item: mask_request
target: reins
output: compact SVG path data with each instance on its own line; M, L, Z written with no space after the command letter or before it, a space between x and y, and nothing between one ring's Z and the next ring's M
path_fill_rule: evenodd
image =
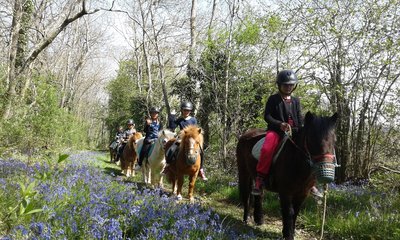
M317 162L327 158L332 159L336 167L338 166L336 156L335 149L333 149L333 153L328 153L312 156L309 151L307 146L307 142L305 138L304 142L304 146L305 150L304 150L299 146L295 142L292 138L292 130L290 124L289 126L289 130L285 132L286 137L287 137L298 150L306 156L306 160L310 167L312 168L314 164L312 160L317 161ZM324 227L326 219L327 202L328 188L328 184L326 183L322 186L324 186L323 195L323 210L321 228L320 240L323 239L324 231Z

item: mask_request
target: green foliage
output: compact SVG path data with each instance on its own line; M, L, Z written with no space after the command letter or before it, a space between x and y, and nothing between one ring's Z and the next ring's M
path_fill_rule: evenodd
M142 127L139 123L143 123L143 118L147 115L146 110L146 103L145 94L139 92L133 78L134 74L135 65L133 61L125 61L120 64L120 68L117 77L108 84L107 89L109 96L108 108L109 108L107 120L106 122L111 136L114 136L116 129L120 126L126 126L126 122L129 118L134 120L138 128Z
M34 80L36 85L35 94L35 99L30 102L31 106L27 105L25 106L21 105L15 112L11 119L5 120L0 120L1 127L0 130L0 139L8 150L14 149L29 155L45 152L49 150L54 150L67 147L72 148L85 148L89 141L87 135L87 125L83 120L78 118L71 113L59 107L59 97L57 87L51 83L51 79L41 76L37 76Z
M259 43L260 39L260 30L261 32L260 26L258 22L252 22L248 20L246 21L245 21L243 25L240 25L238 30L236 31L234 36L236 43L240 45L241 44L253 45Z

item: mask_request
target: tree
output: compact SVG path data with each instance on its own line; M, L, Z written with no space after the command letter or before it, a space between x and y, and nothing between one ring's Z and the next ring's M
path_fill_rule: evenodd
M361 2L355 1L333 1L313 2L304 1L294 4L282 5L281 10L286 13L296 26L296 33L291 41L298 43L297 47L302 53L303 60L301 72L319 85L320 90L328 99L331 105L331 109L338 112L341 117L337 127L337 155L341 165L338 178L340 182L346 180L348 176L367 177L369 172L375 149L374 135L378 134L380 126L379 119L386 101L387 95L395 85L398 80L398 70L394 68L398 60L399 45L392 40L400 36L395 30L398 26L398 16L394 13L399 6L397 2L378 3L374 1Z
M42 38L35 42L33 47L27 55L26 44L28 40L26 31L28 27L28 22L32 13L32 1L28 1L14 0L13 17L11 28L11 41L10 45L8 71L6 82L8 88L5 99L5 104L2 115L4 119L8 119L12 114L12 106L18 103L18 98L23 97L23 86L27 85L22 83L23 77L29 70L31 68L34 61L45 48L49 46L60 33L63 30L70 24L80 18L86 15L98 12L101 9L89 10L86 7L86 1L84 0L78 2L67 2L59 14L59 17L48 26L49 31L43 34Z

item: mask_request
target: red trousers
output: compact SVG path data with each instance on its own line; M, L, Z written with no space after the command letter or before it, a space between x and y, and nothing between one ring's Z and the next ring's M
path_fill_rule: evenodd
M259 175L262 176L266 177L268 175L270 168L272 162L273 156L280 141L280 137L279 134L274 131L267 131L266 135L265 140L261 149L260 158L257 164L256 170Z

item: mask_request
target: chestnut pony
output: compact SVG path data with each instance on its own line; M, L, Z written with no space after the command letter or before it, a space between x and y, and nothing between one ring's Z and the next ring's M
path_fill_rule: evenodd
M266 185L267 190L275 192L279 195L283 226L282 232L284 239L294 239L295 227L296 220L301 206L315 182L317 175L319 181L329 182L322 177L326 168L320 166L330 166L328 170L333 171L333 176L336 160L334 151L335 135L335 128L337 117L337 113L330 117L320 117L308 112L305 117L305 123L294 139L289 138L284 145L276 161L271 167L270 176ZM251 195L251 191L256 175L257 160L252 156L252 148L265 134L265 129L251 129L244 133L239 139L237 146L237 163L239 175L239 185L240 199L244 209L243 221L247 223L250 211L250 203L254 203L254 222L260 226L263 222L263 216L262 207L263 195L259 196L255 196ZM328 180L333 182L333 178Z
M184 176L187 175L189 176L189 180L188 197L190 201L194 201L193 193L195 184L200 167L201 160L200 156L203 146L203 136L202 129L194 125L190 125L182 130L180 133L180 137L181 141L179 147L179 151L177 157L177 159L170 164L170 170L168 174L168 178L172 184L172 190L174 194L176 188L177 199L182 200L182 189L184 181Z
M123 150L123 152L121 156L121 167L122 173L128 177L133 176L135 176L134 165L138 158L137 145L137 141L143 137L141 133L140 132L136 132L136 133L131 135L128 141Z

